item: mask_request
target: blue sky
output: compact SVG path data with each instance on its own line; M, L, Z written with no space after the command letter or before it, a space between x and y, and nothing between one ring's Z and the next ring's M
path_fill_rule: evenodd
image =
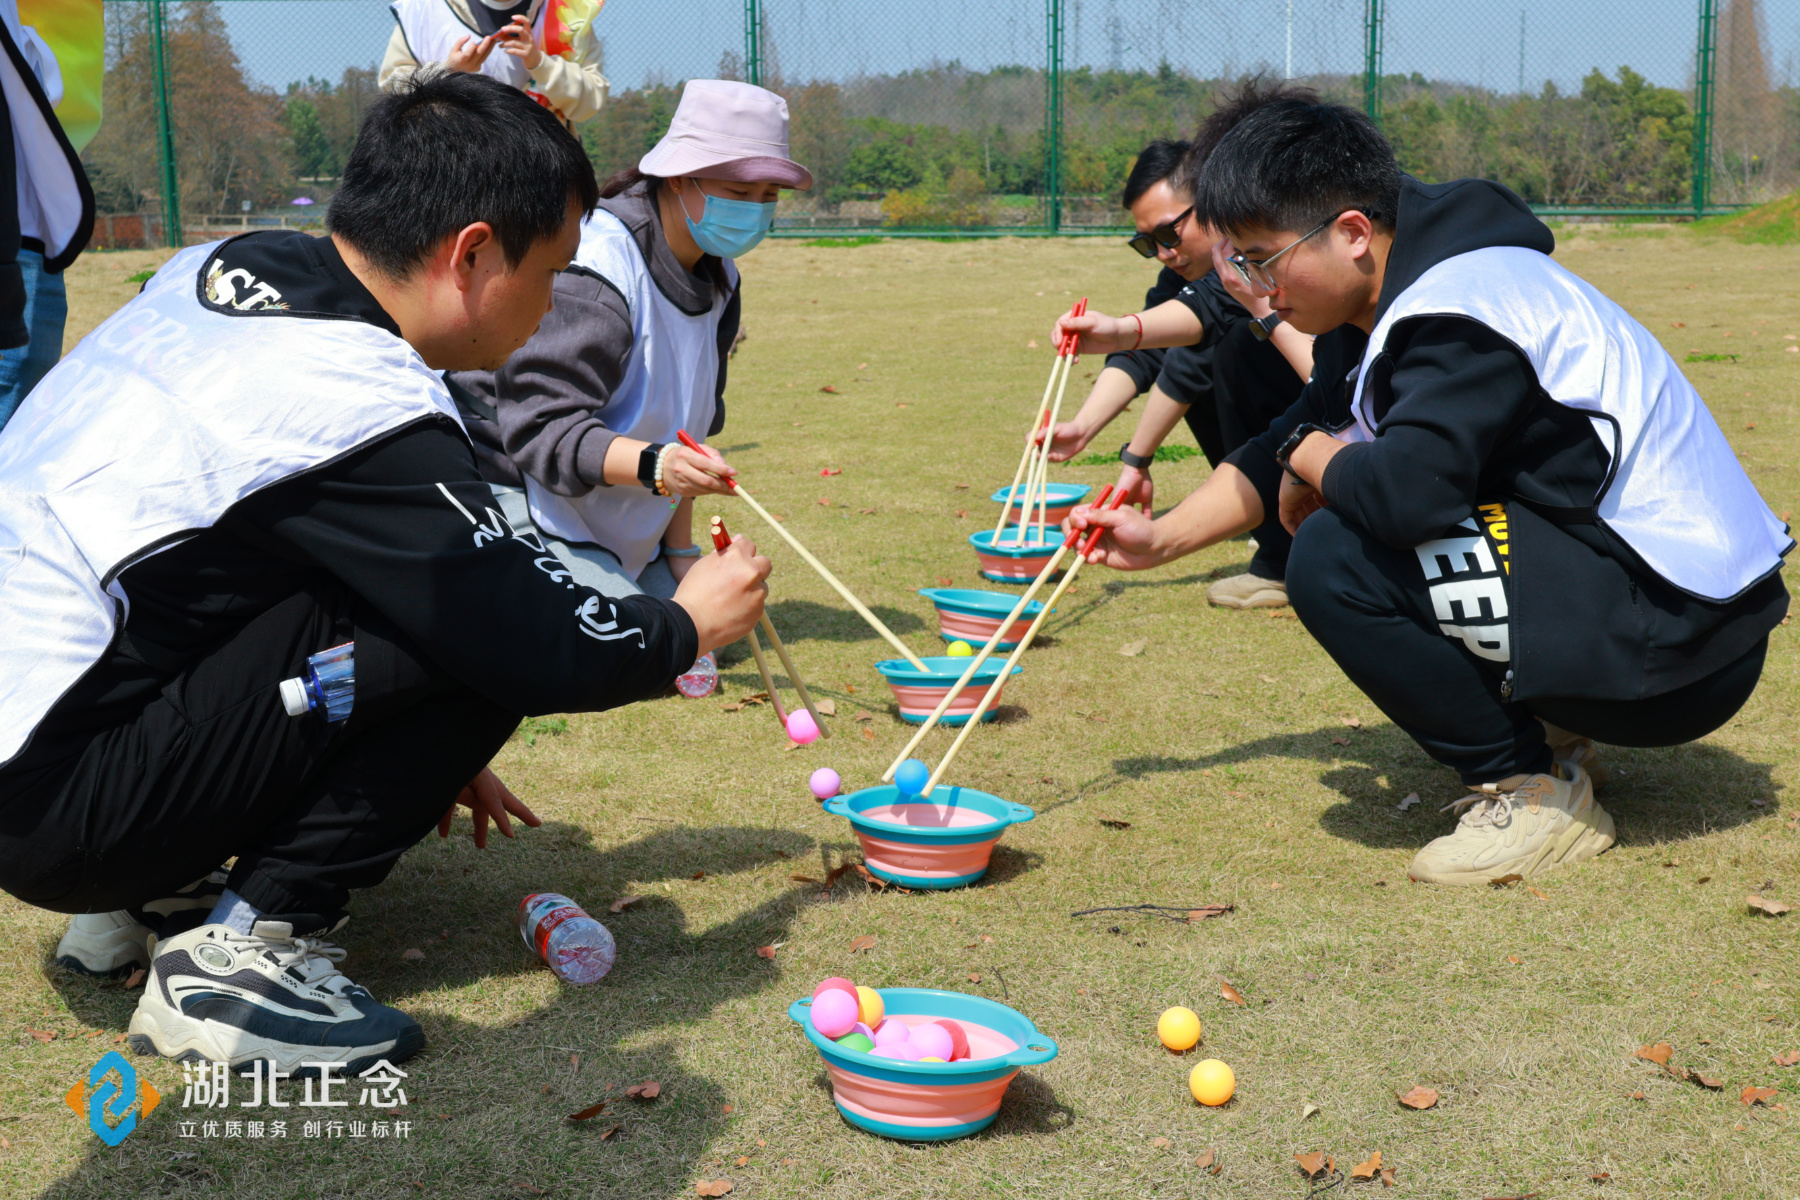
M1525 15L1524 69L1527 86L1535 90L1546 78L1572 88L1591 67L1629 64L1663 85L1686 88L1692 71L1696 0L1388 0L1385 47L1386 70L1485 84L1499 91L1517 88L1520 70L1520 15ZM892 72L957 59L974 68L1043 62L1044 21L1042 0L970 3L963 0L767 0L766 8L785 75L789 80ZM1069 0L1066 60L1070 65L1148 67L1163 59L1205 75L1227 68L1284 70L1288 59L1288 0L1195 3L1191 0ZM221 5L241 58L254 77L278 89L310 74L335 80L346 66L375 64L393 25L381 0L226 0ZM600 19L609 75L621 88L713 74L723 50L742 51L742 0L610 0ZM1357 71L1361 63L1363 0L1293 0L1292 60L1295 73ZM1771 76L1791 80L1800 69L1800 2L1764 0Z

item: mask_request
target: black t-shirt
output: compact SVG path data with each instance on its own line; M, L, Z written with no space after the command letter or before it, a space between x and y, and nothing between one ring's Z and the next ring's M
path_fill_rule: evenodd
M482 0L470 0L470 8L475 19L478 31L485 36L491 35L511 22L515 15L526 15L531 7L533 0L519 0L502 8L492 8Z

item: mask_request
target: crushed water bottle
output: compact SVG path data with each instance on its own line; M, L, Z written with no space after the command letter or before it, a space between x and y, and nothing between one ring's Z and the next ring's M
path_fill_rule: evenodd
M555 893L532 893L523 899L520 906L519 929L524 942L544 960L560 979L573 984L591 984L608 974L616 958L616 943L607 928L588 914L567 896Z
M354 699L354 641L316 653L308 658L304 675L281 681L279 689L286 712L291 716L299 716L316 709L323 709L328 722L336 723L350 716Z

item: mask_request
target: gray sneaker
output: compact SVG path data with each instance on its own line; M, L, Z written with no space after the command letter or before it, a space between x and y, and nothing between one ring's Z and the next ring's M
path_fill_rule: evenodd
M216 871L169 896L153 900L137 908L103 913L75 915L56 948L53 963L68 970L95 977L120 978L151 964L151 945L158 937L168 937L201 924L217 904L228 878L224 871Z

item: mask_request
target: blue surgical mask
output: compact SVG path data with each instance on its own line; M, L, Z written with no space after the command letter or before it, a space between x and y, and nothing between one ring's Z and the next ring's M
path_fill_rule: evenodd
M758 245L772 226L776 207L775 203L764 204L703 194L704 198L703 214L698 221L686 215L686 205L683 201L683 211L690 232L699 248L705 253L724 258L740 257Z

